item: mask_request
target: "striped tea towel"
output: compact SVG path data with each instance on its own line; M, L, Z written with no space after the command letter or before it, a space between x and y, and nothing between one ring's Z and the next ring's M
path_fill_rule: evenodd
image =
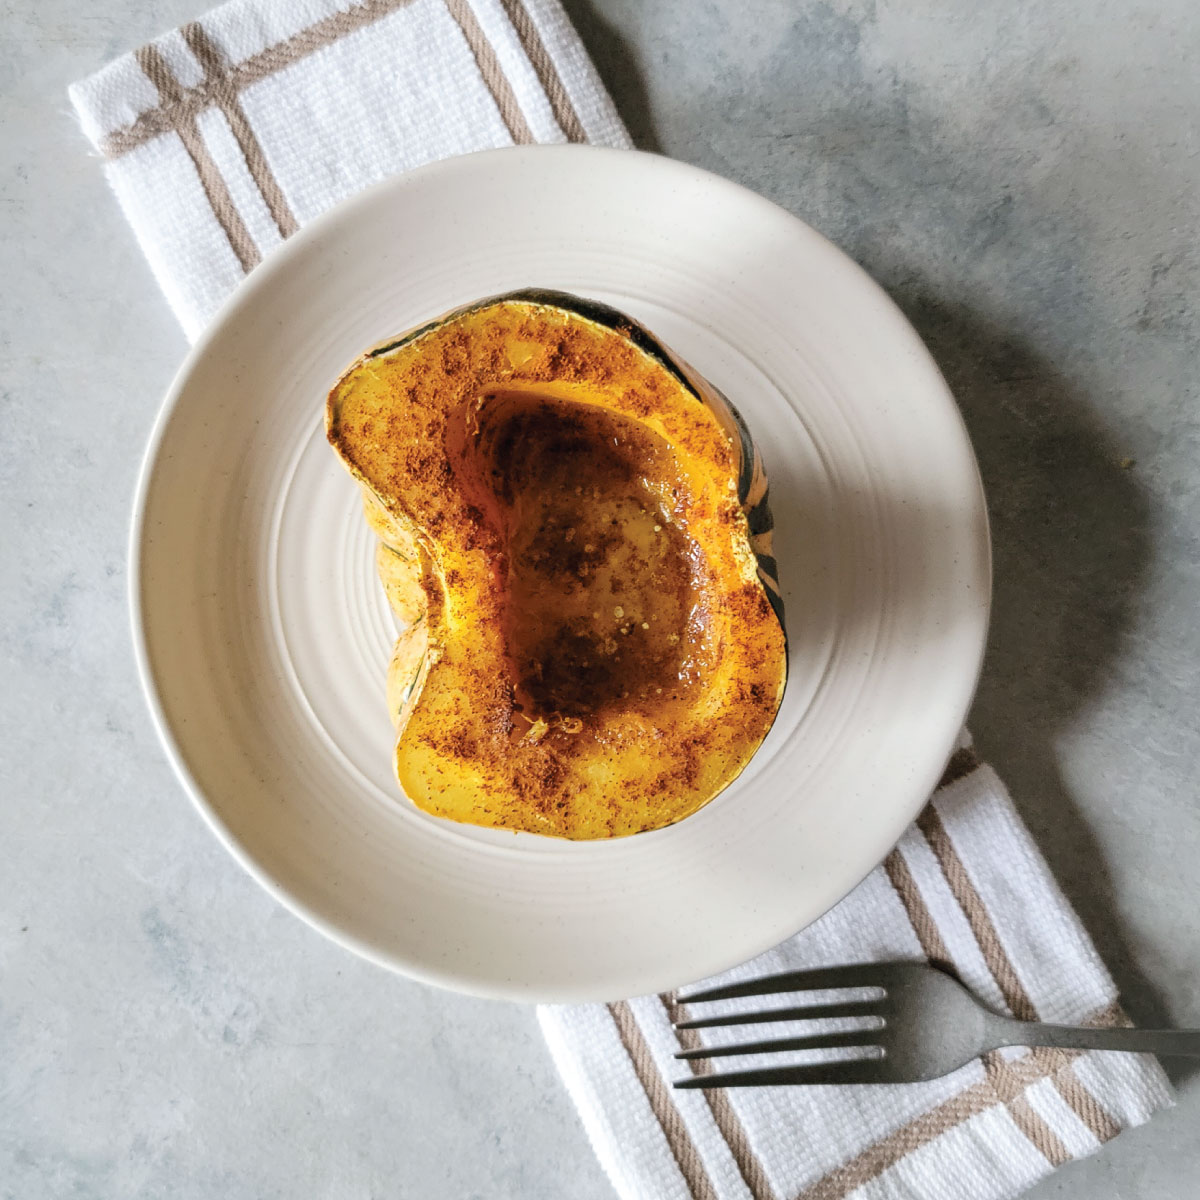
M1038 1049L995 1052L940 1081L896 1087L812 1087L673 1092L668 1081L707 1064L673 1061L679 1049L745 1039L747 1030L674 1031L675 998L663 994L603 1005L543 1007L538 1013L546 1039L601 1161L622 1197L763 1200L1008 1200L1071 1159L1087 1156L1126 1127L1139 1125L1171 1100L1169 1085L1154 1058ZM964 737L929 805L885 861L851 895L809 928L763 956L720 977L723 982L818 966L899 959L930 960L952 971L992 1007L1020 1018L1069 1023L1125 1023L1112 981L1024 828L998 776L978 759ZM857 1027L862 1019L772 1025L769 1036ZM811 1053L773 1057L772 1063L812 1061ZM721 1070L748 1065L745 1059L723 1058ZM785 996L759 1002L758 1008L793 1001Z
M628 137L557 0L237 0L127 56L70 89L83 128L105 160L109 179L171 305L192 338L244 274L300 225L377 179L443 156L518 142L568 140L627 147ZM774 1200L859 1198L1004 1200L1170 1102L1168 1086L1155 1061L1141 1057L1044 1051L996 1053L944 1080L912 1087L672 1092L667 1082L685 1068L670 1056L697 1036L671 1031L671 996L600 1005L547 1007L538 1013L551 1051L604 1167L622 1197ZM929 808L886 861L843 904L781 947L729 974L738 978L790 968L898 957L927 958L950 966L989 1003L1020 1016L1063 1021L1121 1021L1112 982L1021 825L997 777L963 744Z
M622 149L631 143L593 67L556 0L235 0L127 55L69 89L85 133L105 159L106 174L166 296L191 341L246 272L301 225L372 183L407 169L465 152L531 142L588 142Z

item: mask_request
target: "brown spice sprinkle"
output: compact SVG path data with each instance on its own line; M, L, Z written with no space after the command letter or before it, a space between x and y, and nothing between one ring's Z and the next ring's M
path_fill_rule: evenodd
M438 656L400 734L397 759L404 788L419 805L438 815L571 837L609 836L668 824L698 807L736 775L770 727L784 681L783 635L745 555L745 517L729 497L740 451L710 410L627 338L555 308L513 302L453 318L404 347L353 367L330 395L328 435L353 472L380 500L404 537L420 545L431 567L422 580L429 604L429 639ZM485 777L487 791L468 804L459 779Z

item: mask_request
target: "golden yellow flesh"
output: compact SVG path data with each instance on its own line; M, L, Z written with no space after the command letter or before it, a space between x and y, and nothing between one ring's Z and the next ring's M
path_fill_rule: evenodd
M786 677L783 633L760 579L736 485L740 453L725 419L624 334L554 306L506 300L452 317L390 352L360 359L330 392L329 438L364 488L368 518L381 540L378 571L402 628L388 673L388 704L397 727L396 772L404 791L421 809L456 820L577 838L614 837L670 824L701 806L736 777L770 728Z

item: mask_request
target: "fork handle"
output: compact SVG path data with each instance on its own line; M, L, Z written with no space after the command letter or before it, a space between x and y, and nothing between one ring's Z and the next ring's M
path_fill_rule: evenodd
M1151 1030L1121 1027L1081 1027L1014 1021L1006 1021L997 1032L996 1046L1032 1046L1079 1050L1101 1050L1143 1052L1164 1056L1200 1057L1200 1030Z

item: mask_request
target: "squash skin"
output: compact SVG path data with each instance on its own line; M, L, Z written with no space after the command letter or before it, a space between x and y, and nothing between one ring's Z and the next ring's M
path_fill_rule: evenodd
M520 291L469 305L368 351L343 374L329 394L326 413L328 439L363 489L366 518L380 539L379 574L402 629L388 672L388 705L397 733L395 771L406 794L423 810L459 821L576 839L612 838L668 825L697 810L737 777L771 728L786 683L786 646L764 469L743 422L725 398L629 318L605 306L560 292ZM626 450L648 490L643 510L658 536L676 538L677 553L659 549L630 504L643 546L653 544L658 569L679 573L678 562L690 563L690 624L683 628L666 600L680 588L619 579L613 564L631 562L629 546L600 553L593 577L578 584L547 579L543 623L562 607L616 585L632 587L632 611L593 612L598 629L584 631L617 662L669 626L680 649L678 677L660 652L652 664L659 674L609 694L590 712L586 687L550 710L539 711L527 655L521 659L522 616L507 604L530 579L517 573L518 534L494 478L504 471L484 454L491 419L535 430L544 414L577 440L595 425ZM537 602L541 582L535 575L524 593ZM565 496L585 522L597 515ZM496 417L512 396L515 416ZM540 516L556 530L553 505Z

